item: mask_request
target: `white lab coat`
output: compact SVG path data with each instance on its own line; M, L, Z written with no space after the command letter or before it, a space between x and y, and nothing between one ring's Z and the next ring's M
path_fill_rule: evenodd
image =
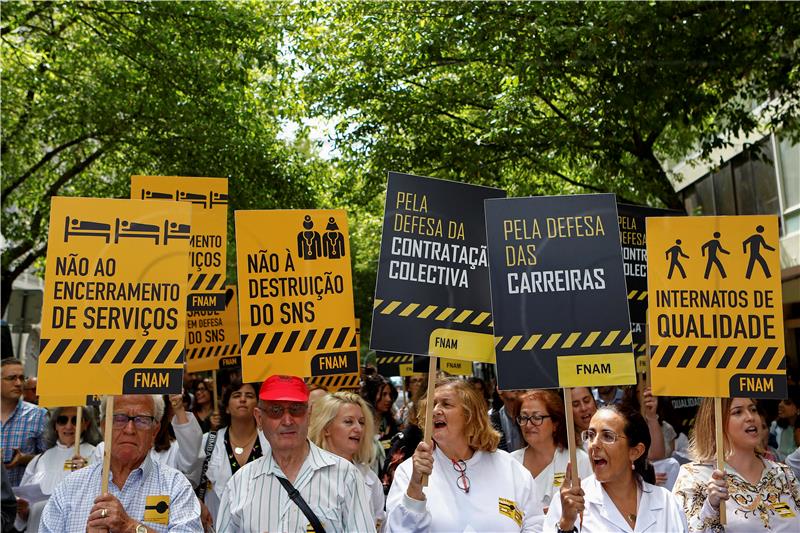
M580 482L584 492L585 507L582 524L578 521L576 525L581 533L686 533L688 529L684 513L671 493L664 488L644 483L640 492L637 519L633 530L606 493L599 481L593 475ZM562 507L560 495L552 500L544 522L544 533L555 533L561 516Z

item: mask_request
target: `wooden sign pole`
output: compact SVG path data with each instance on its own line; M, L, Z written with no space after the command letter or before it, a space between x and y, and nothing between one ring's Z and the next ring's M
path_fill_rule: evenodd
M572 405L572 393L571 388L564 388L565 421L568 437L568 447L570 460L572 479L573 481L578 479L577 451L576 447L577 445Z
M715 396L714 400L715 418L716 459L716 468L724 473L725 469L724 444L722 424L722 405L721 398ZM720 505L719 509L720 515L720 522L722 526L726 525L726 520L725 501L720 501Z
M105 411L104 448L103 465L101 481L101 494L104 495L108 494L108 490L110 467L112 440L113 424L114 402L114 395L108 395L106 401Z
M83 406L77 406L76 413L75 439L74 446L74 456L80 456L81 431L82 427L82 416Z
M434 397L438 357L434 356L429 356L429 362L428 379L426 397L426 410L424 425L424 442L430 446L432 442L433 418ZM421 484L424 487L428 486L428 475L422 475Z
M216 415L219 411L218 401L217 384L217 370L212 370L212 398L213 404L211 413Z

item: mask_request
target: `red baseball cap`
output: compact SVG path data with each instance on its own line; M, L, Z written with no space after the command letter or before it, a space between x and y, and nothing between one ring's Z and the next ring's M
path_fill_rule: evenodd
M260 389L259 398L268 401L278 401L307 402L309 397L308 389L305 383L301 378L294 376L270 375L263 383Z

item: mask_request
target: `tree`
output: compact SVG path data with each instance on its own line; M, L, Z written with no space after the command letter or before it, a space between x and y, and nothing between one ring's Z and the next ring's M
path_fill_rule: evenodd
M315 165L278 138L283 104L289 84L280 59L286 5L278 3L238 2L66 2L19 2L3 4L1 29L3 77L2 92L2 223L5 242L2 254L2 310L6 308L13 280L45 254L50 201L53 195L128 197L130 174L230 176L231 214L236 208L307 207L315 203L308 179ZM231 244L228 257L235 257Z
M725 143L727 134L752 131L761 125L798 131L800 6L791 3L577 2L396 2L374 3L346 1L297 6L295 52L309 70L303 80L310 113L338 121L336 140L342 163L352 177L346 189L365 195L355 199L360 203L382 189L386 170L407 171L505 187L511 194L610 191L625 199L682 209L661 160L699 145L705 154ZM761 119L752 114L753 105L774 98Z

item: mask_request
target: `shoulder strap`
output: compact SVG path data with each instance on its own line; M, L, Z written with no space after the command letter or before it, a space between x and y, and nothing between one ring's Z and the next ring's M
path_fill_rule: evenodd
M203 502L208 485L207 470L211 455L214 449L217 437L217 430L209 432L205 449L205 459L202 466L200 481L196 490L197 497Z
M315 532L316 533L326 533L320 521L297 490L288 479L278 476L276 477L287 492L290 498L300 509L309 521Z

